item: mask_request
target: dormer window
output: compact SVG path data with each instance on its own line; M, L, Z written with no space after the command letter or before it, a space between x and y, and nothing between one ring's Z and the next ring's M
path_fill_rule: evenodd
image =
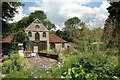
M32 37L32 33L29 31L28 33L28 37Z
M39 25L36 25L35 28L39 28Z
M43 32L43 37L46 37L46 32Z

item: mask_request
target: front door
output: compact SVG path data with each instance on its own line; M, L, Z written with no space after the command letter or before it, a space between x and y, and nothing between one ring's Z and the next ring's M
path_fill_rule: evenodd
M34 46L34 48L33 52L38 53L38 46Z
M40 41L39 46L39 51L46 50L47 50L47 42L45 41Z

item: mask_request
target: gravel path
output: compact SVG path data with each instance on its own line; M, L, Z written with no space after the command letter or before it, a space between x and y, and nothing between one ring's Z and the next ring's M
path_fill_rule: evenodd
M28 62L28 67L30 68L34 67L47 69L51 67L52 65L57 63L57 61L53 59L44 57L34 56L36 57L27 58Z

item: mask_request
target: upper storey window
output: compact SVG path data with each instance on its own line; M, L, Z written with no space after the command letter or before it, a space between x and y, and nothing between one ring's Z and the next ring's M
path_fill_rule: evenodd
M32 37L32 33L29 31L28 33L28 37Z
M39 25L36 25L35 28L39 28Z
M43 32L43 37L46 37L46 32Z
M35 40L39 40L39 33L37 31L35 34Z

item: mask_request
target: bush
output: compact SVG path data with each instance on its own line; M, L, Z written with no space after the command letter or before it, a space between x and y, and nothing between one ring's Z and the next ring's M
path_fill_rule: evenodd
M4 79L9 78L51 78L51 75L48 71L37 68L32 68L28 69L22 69L19 71L12 71L7 75L4 77Z
M2 73L7 74L10 73L11 71L16 70L18 71L27 65L27 61L24 58L21 58L18 53L15 53L16 54L10 55L10 58L8 59L8 57L6 57L7 59L5 59L5 61L2 63ZM8 59L8 60L7 60Z
M2 73L9 73L12 69L12 61L11 60L7 60L3 62L2 69Z
M23 74L25 73L18 71L13 70L15 71L11 71L8 75L6 75L4 79L9 78L29 78L29 77L27 73Z
M20 57L18 53L14 53L14 54L10 56L10 59L15 60L19 58Z
M64 63L61 67L57 67L55 64L54 67L51 68L50 71L53 77L60 78L61 78L61 76L65 78L76 78L74 79L80 78L77 80L82 79L113 79L114 76L119 77L118 74L118 72L116 72L116 68L118 70L117 64L118 60L117 56L114 56L108 55L104 53L98 52L100 53L92 53L84 52L85 53L76 52L79 54L73 55L72 54L67 56L66 57L64 61Z
M91 78L89 79L97 79L95 78L100 79L113 79L114 76L118 76L114 74L116 73L115 70L116 66L117 68L117 62L116 64L117 60L118 62L117 57L113 56L110 56L103 53L98 53L100 54L96 53L95 54L89 53L85 53L77 56L76 57L79 62L80 63L74 63L70 64L73 65L72 68L68 68L67 71L63 72L66 74L62 75L67 78L76 78L87 79ZM73 60L75 61L74 58Z
M8 55L4 55L4 60L8 60L9 58L9 56Z

